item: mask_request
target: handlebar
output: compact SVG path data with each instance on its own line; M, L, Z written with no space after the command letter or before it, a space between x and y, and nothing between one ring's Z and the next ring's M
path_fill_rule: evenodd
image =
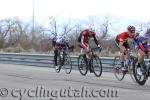
M102 48L100 47L94 47L96 48L91 48L90 51L97 51L101 52Z

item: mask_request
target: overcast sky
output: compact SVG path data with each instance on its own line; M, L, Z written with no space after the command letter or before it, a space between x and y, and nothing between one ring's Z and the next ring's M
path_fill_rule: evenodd
M138 19L149 20L150 19L150 15L148 10L149 8L149 0L34 0L35 3L35 7L36 15L39 17L48 16L54 14L60 15L63 16L73 16L77 17L82 18L89 15L102 14L106 14L108 13L113 14L118 16L122 16L132 18ZM32 2L33 0L0 0L0 9L1 15L0 17L21 16L32 16Z
M132 19L135 20L141 21L145 22L150 21L150 14L148 10L149 10L150 0L34 0L35 10L35 19L40 22L45 23L50 16L60 16L66 18L75 18L80 19L82 20L87 18L87 16L109 15L111 15L122 18L127 19L125 20L127 23L129 18L129 23ZM0 19L8 18L10 17L17 16L21 19L28 20L32 20L33 10L33 0L0 0Z

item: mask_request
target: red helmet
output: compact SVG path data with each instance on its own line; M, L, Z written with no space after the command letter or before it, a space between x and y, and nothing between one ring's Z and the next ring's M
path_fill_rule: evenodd
M131 25L130 24L127 28L128 31L132 33L135 33L135 27Z

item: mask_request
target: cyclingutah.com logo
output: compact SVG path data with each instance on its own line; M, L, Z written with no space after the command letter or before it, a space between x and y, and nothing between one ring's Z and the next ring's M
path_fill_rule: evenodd
M32 89L23 89L25 88L19 89L20 88L16 89L9 90L5 88L1 88L0 91L0 98L4 98L8 97L8 95L19 100L25 100L25 98L29 98L26 100L29 100L31 97L31 100L33 99L37 99L44 98L49 100L53 100L54 98L54 100L58 99L73 98L111 98L118 97L118 90L112 89L94 89L88 88L84 86L80 88L74 88L70 86L66 88L62 89L47 89L42 86L37 86L36 88Z

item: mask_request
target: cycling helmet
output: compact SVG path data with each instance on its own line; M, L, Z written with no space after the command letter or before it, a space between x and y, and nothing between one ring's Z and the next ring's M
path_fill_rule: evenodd
M150 29L148 28L144 34L145 37L150 37Z
M91 27L90 29L89 27L89 31L93 33L95 32L95 29Z
M59 36L57 36L56 41L57 44L62 44L64 40L63 41L63 37Z
M87 25L83 25L83 28L84 30L87 29L92 32L96 31L95 30L95 28L93 26L89 25L85 24Z
M147 34L150 34L150 28L147 29Z
M131 25L130 24L127 28L128 31L132 33L135 33L135 27Z
M57 35L53 34L51 34L50 37L50 39L54 39Z

